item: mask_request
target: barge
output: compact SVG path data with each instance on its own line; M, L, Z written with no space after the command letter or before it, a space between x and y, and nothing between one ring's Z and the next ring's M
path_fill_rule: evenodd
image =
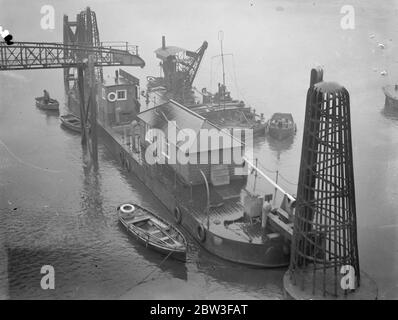
M289 208L275 208L266 226L262 226L260 217L264 195L255 195L259 211L252 217L247 213L242 196L247 190L247 175L236 174L236 169L241 168L244 163L214 164L210 161L206 164L195 164L194 161L184 164L168 162L167 157L165 163L151 163L147 161L147 149L152 145L148 139L149 129L167 130L169 122L175 123L177 135L185 130L192 130L197 134L203 129L213 130L222 135L230 135L201 116L172 99L151 109L140 111L139 94L139 79L121 69L115 73L115 78L98 84L98 120L98 135L111 152L117 157L126 172L141 180L145 185L162 203L168 209L175 224L184 228L206 250L226 260L259 267L279 267L288 265L290 256L290 239L283 230L292 226L288 212ZM200 145L196 152L188 152L189 159L198 158L203 154L209 154L210 150ZM238 139L228 152L235 152L235 147L242 151L242 144ZM78 104L74 103L69 105L73 113L78 114ZM182 152L181 145L177 143L177 152ZM70 95L69 102L73 101L75 94ZM222 146L218 152L222 153L226 147ZM282 221L284 217L288 217L286 221Z

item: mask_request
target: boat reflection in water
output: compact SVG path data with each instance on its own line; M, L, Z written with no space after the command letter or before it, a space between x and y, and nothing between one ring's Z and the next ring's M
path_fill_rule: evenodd
M287 151L291 149L294 145L295 137L295 135L292 135L282 140L276 139L269 135L266 136L266 140L268 143L269 147L271 151L275 152L277 159L280 160L280 157L282 153Z
M221 284L223 283L228 286L232 283L242 287L249 295L253 292L260 292L268 298L273 299L277 297L282 298L283 296L283 290L281 285L282 279L285 269L283 268L264 269L253 267L249 267L245 265L235 264L221 259L202 250L199 250L196 265L198 269L198 272L211 276L214 282Z

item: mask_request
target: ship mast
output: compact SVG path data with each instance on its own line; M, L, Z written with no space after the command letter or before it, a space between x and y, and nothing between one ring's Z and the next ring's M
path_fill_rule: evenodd
M219 31L219 36L221 52L222 65L223 77L223 85L225 88L225 71L224 62L223 45L223 31Z
M222 90L222 97L224 108L225 111L225 92L226 88L225 83L225 69L224 62L223 45L223 35L224 35L222 30L220 30L218 35L219 41L220 39L221 57L222 63L223 81L223 86L221 92ZM220 96L219 100L221 98ZM220 91L219 93L221 93ZM220 102L219 103L220 105Z

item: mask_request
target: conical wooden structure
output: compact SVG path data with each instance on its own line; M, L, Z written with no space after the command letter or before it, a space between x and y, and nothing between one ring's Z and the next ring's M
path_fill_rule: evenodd
M335 298L344 297L360 288L361 284L357 238L357 231L354 174L352 147L350 109L350 99L348 91L342 86L334 82L322 82L323 70L312 70L310 87L307 96L304 130L294 226L290 267L285 279L288 283L288 287L295 292L301 292L309 298ZM349 274L343 279L348 270Z

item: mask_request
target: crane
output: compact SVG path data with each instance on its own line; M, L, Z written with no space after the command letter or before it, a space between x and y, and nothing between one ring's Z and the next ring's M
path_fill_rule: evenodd
M164 35L162 38L162 47L155 51L156 56L161 60L160 64L163 70L164 78L151 78L148 84L149 88L161 85L165 87L169 96L173 99L183 103L190 103L193 98L191 92L193 83L198 71L201 62L208 45L206 41L195 51L188 50L174 46L166 46Z

